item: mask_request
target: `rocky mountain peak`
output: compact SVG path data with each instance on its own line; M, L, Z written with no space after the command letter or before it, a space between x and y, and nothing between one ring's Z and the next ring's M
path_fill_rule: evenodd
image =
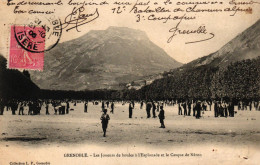
M44 71L40 73L32 71L32 80L42 88L47 89L71 90L102 89L119 89L125 85L122 85L147 75L160 73L181 66L181 64L173 59L162 49L149 40L145 32L138 30L125 27L110 27L105 30L93 30L82 36L76 39L59 44L54 48L45 54L45 62ZM67 80L69 76L70 81Z

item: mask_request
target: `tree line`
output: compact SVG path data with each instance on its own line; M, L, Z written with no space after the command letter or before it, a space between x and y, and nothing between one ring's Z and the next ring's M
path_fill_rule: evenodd
M162 79L155 80L152 84L144 87L137 92L140 98L149 98L158 100L165 99L173 98L190 99L218 99L222 98L239 99L259 99L260 93L260 57L249 60L245 60L233 63L231 63L228 67L224 68L216 67L212 67L209 65L205 65L193 68L192 67L181 69L180 68L173 71Z
M178 68L167 73L165 73L164 77L156 80L149 85L147 85L138 90L131 89L131 90L126 89L122 90L108 90L104 89L100 90L72 91L50 90L40 89L30 81L30 77L29 73L25 71L22 73L15 70L6 69L6 61L0 58L1 65L0 78L1 76L0 91L0 97L4 98L8 98L12 97L17 98L23 98L62 99L74 99L97 100L145 100L149 99L156 100L185 99L201 99L205 100L226 98L227 99L233 99L240 100L244 99L249 100L259 100L260 92L260 57L255 59L239 61L240 62L231 63L227 68L214 67L209 65L205 65L194 67Z

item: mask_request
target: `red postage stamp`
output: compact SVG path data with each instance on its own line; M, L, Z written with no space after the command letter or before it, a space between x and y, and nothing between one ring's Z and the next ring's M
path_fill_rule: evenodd
M45 29L42 27L19 26L11 26L10 46L9 51L9 68L20 69L42 70L43 70L44 62L45 37Z
M60 39L62 32L62 25L60 19L54 16L49 18L42 17L42 18L33 18L24 21L22 25L15 25L11 26L9 54L8 67L12 69L19 69L38 70L42 71L44 66L44 53L50 50L55 47L58 43Z

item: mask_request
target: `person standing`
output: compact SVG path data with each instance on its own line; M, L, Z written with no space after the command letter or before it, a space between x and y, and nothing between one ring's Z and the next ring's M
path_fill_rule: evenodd
M129 104L129 118L132 118L132 115L133 111L132 113L134 106L133 108L133 103L131 101Z
M87 100L84 104L84 112L87 113L88 108L88 104Z
M45 109L46 107L46 115L47 115L51 114L49 112L49 104L47 100L46 104Z
M252 108L252 101L249 101L249 109L251 112Z
M186 102L183 102L182 106L184 110L184 116L187 116L187 108L186 104L187 106Z
M224 102L223 100L221 104L220 102L220 109L219 107L220 113L220 117L224 117Z
M255 110L259 110L258 109L259 102L258 101L254 101L254 104Z
M66 101L66 114L69 114L69 107L70 109L69 101Z
M243 101L243 105L245 110L247 110L247 101Z
M101 105L102 111L105 109L105 104L103 100Z
M0 99L0 115L3 115L5 104L4 105L4 100L2 99Z
M61 106L61 114L64 115L65 115L65 111L66 105L65 101L62 101Z
M201 103L199 100L196 105L196 109L197 113L196 114L196 119L199 119L201 116L201 112L202 108Z
M189 100L188 105L188 116L191 116L191 102Z
M218 103L219 102L215 101L214 106L214 116L217 117L219 116Z
M238 103L238 110L241 110L242 106L242 102L240 100Z
M16 111L18 107L17 102L16 102L13 100L11 104L11 107L12 115L16 115L15 111Z
M228 115L228 106L226 102L227 101L224 101L223 106L224 113L224 117L226 117L227 119Z
M164 109L163 111L163 106L160 106L160 111L158 116L161 124L162 125L158 128L165 128L164 122L165 116Z
M245 102L241 101L241 110L244 110L244 103Z
M110 111L113 115L114 111L114 107L115 109L114 102L112 102L111 105L111 111Z
M210 101L209 99L208 103L210 111L211 111L212 103L211 99Z
M155 112L156 110L156 106L154 102L152 102L152 108L153 118L156 118L157 117Z
M147 119L148 118L150 118L151 114L150 113L152 106L151 102L149 100L146 104Z
M24 115L24 109L25 103L21 102L20 104L19 111L18 115Z
M178 103L178 115L182 115L182 112L181 103Z
M107 106L105 107L109 108L109 101L107 101L106 104Z
M218 116L221 117L222 111L222 104L220 100L218 103Z
M29 101L28 106L28 115L32 115L32 108L33 104L32 101Z
M52 104L52 105L54 108L55 113L53 114L57 115L58 110L58 106L57 101L53 101Z
M157 102L157 109L156 107L157 111L158 113L160 109L160 102Z
M102 124L103 133L103 137L106 137L106 132L108 125L108 123L110 119L109 115L107 113L107 109L104 109L103 112L103 114L102 114L100 119Z
M230 101L229 104L228 108L229 112L229 116L232 117L234 117L234 105L233 101Z
M193 109L193 115L195 118L196 114L196 102L193 102L193 107L192 105Z
M206 101L203 101L202 106L203 111L207 111L207 106Z

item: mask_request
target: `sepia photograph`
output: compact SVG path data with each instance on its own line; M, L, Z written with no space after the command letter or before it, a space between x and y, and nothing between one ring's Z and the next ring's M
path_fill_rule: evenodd
M260 0L225 0L221 1L189 0L1 0L0 11L0 139L0 165L39 165L132 164L192 164L203 165L214 164L231 165L235 164L250 165L258 165L260 160Z

